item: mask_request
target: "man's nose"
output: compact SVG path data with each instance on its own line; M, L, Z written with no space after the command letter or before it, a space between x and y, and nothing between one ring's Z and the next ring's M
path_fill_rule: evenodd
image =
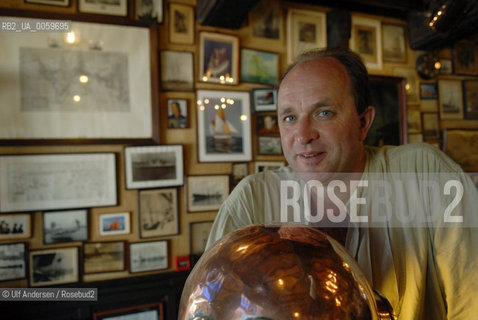
M307 117L300 119L296 138L297 142L304 145L308 144L315 140L319 138L319 134L318 130L314 127L311 121L308 117Z

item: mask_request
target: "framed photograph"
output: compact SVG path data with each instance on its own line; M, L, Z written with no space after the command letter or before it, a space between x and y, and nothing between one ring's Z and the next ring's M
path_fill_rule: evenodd
M189 176L187 179L187 198L188 212L194 212L218 210L229 194L229 175L212 175L210 176Z
M283 21L281 3L274 0L261 0L251 10L249 14L249 19L250 35L252 39L258 40L262 43L281 44L283 40Z
M285 163L280 161L256 161L254 164L255 173L257 173L270 170L275 170L277 169L285 166Z
M251 88L252 100L252 109L254 113L269 112L277 112L277 89L263 88Z
M406 37L405 26L401 25L390 24L382 23L382 35L383 57L383 61L392 62L398 62L405 63L407 60L407 47L408 43Z
M169 5L169 43L186 44L194 44L194 30L195 22L194 7L187 5L176 3L171 2Z
M140 20L162 23L164 14L163 13L163 0L135 0L136 5L135 12L135 19Z
M200 45L199 58L199 80L203 82L208 82L233 85L238 84L239 43L239 39L237 36L208 32L200 32L199 37Z
M8 240L30 238L32 234L31 218L31 214L0 214L0 240Z
M258 136L258 154L261 155L281 155L282 153L281 142L280 137L270 136Z
M242 82L247 82L271 85L277 84L279 76L279 62L278 53L269 52L243 48L241 51L241 69L240 78Z
M164 320L163 301L158 303L150 304L117 309L113 310L98 312L94 314L94 320Z
M54 6L59 6L68 7L70 4L70 0L24 0L25 3L38 4L42 4Z
M418 86L418 76L416 70L412 68L393 68L393 76L404 78L406 82L405 84L407 103L411 103L411 104L419 102L418 97L419 97Z
M423 113L421 114L422 118L422 123L424 139L440 139L439 118L437 111L433 113Z
M118 241L116 242L100 242L84 243L83 248L83 272L86 274L93 273L112 272L125 270L125 241Z
M29 261L30 271L30 287L40 287L79 282L79 270L78 247L69 247L67 248L59 248L43 250L36 250L30 251L30 257Z
M26 279L27 266L26 243L10 243L6 244L0 244L0 281L8 281L22 279Z
M189 224L190 246L190 253L194 255L201 255L205 250L207 242L213 223L213 221L202 221L200 222L194 222Z
M431 99L436 99L438 98L437 85L436 83L422 83L424 82L420 83L420 99L424 100Z
M246 163L232 163L231 166L231 173L230 186L231 184L230 190L232 190L244 177L248 175L248 164Z
M439 103L440 117L443 120L459 119L463 119L463 105L462 84L460 80L438 80Z
M198 108L198 126L199 162L206 162L250 161L252 157L251 146L251 127L249 99L249 92L225 91L217 91L197 90Z
M168 128L180 128L180 129L188 127L188 107L186 99L168 99L167 104L168 102Z
M279 131L277 115L276 114L273 114L269 115L257 115L256 120L256 132L259 136L266 135L270 135L277 136L279 135Z
M421 118L421 114L420 110L414 109L408 109L407 112L407 116L408 132L411 133L418 133L422 132Z
M440 58L441 67L439 71L439 74L444 75L448 75L453 74L453 64L451 59L444 59Z
M288 64L291 64L302 53L311 49L318 48L325 48L327 45L326 18L326 13L324 12L305 10L293 9L289 9L287 16L287 43L288 41L287 50Z
M444 130L444 135L443 139L444 143L444 152L460 165L465 172L478 172L478 156L476 152L470 152L470 150L478 150L478 130Z
M133 273L151 271L164 269L168 269L168 245L166 239L161 241L141 242L134 243L130 243L130 272Z
M64 33L59 32L23 33L20 38L15 32L9 33L3 31L0 35L0 47L4 48L0 62L0 78L11 79L7 84L0 87L0 144L25 143L69 144L76 141L83 143L94 141L118 143L142 141L159 141L159 107L157 93L150 88L157 88L157 37L155 28L71 21L71 28L74 33L67 39ZM94 6L99 6L109 1L103 0L89 2L81 0ZM126 4L127 0L118 0L110 3L121 4ZM19 24L26 18L11 18Z
M192 91L194 88L193 54L192 52L167 50L163 50L160 52L161 58L161 86L164 91Z
M60 154L38 155L10 155L0 156L0 208L0 212L10 212L78 208L112 206L117 204L116 164L114 153L86 153L84 154Z
M143 146L125 147L126 184L126 189L139 189L161 187L176 186L183 185L183 152L182 145L164 145L162 146Z
M127 15L128 1L126 0L118 0L114 1L106 0L97 0L93 1L89 0L78 0L79 6L79 12L91 13L100 14L110 15L125 16Z
M465 101L465 119L470 120L474 119L478 119L478 80L463 80L463 86Z
M471 75L478 75L478 46L471 40L460 40L454 44L453 51L453 60L456 74Z
M372 19L356 16L352 16L352 29L350 41L350 48L361 56L367 68L381 70L382 68L382 47L379 41L382 39L381 32L381 24L379 20Z
M121 213L107 213L98 215L99 223L98 222L99 228L99 235L102 236L129 234L130 232L130 212L123 212Z
M68 242L83 241L88 241L88 210L84 209L79 210L55 211L43 212L43 228L44 244L52 244Z
M174 235L178 233L178 212L177 189L173 188L167 189L145 190L139 191L139 218L140 234L142 238L165 236L166 235Z

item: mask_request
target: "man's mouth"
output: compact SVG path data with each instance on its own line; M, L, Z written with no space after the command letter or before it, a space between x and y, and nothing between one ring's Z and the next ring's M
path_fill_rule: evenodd
M324 154L324 152L309 152L307 153L302 153L298 155L301 157L307 159L312 159L320 156Z

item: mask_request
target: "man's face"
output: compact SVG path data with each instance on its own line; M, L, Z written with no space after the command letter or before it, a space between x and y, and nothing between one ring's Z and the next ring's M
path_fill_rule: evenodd
M285 157L294 170L301 173L362 172L364 167L364 155L363 142L369 127L368 121L372 122L374 111L370 106L364 114L371 112L371 119L366 117L359 117L356 109L350 81L345 67L336 59L327 57L306 62L299 65L289 72L282 82L278 94L278 115L282 146Z

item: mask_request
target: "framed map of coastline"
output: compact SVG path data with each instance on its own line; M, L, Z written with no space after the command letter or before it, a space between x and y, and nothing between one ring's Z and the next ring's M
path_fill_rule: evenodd
M154 30L145 27L113 25L72 21L70 33L54 32L17 34L4 32L0 34L0 82L0 144L51 142L76 139L82 142L94 140L115 143L130 141L159 141L158 113L156 101L158 97L152 87L156 87L158 79L156 52L157 42ZM10 17L5 19L19 22L27 19Z

